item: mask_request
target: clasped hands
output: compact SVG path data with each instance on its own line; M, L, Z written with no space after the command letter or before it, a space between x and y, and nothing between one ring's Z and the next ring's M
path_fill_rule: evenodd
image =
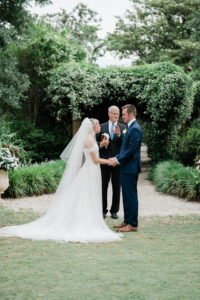
M110 158L107 160L110 162L110 166L113 166L114 167L118 165L117 159L114 157Z

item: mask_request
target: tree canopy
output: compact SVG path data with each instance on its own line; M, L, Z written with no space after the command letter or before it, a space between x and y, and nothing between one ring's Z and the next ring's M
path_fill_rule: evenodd
M96 61L97 57L103 55L104 40L98 37L98 32L100 28L101 18L99 18L98 13L88 7L84 3L80 3L71 10L73 11L68 12L64 9L59 13L51 15L47 15L45 19L49 23L57 30L61 30L66 29L68 30L70 35L82 46L87 53L87 61L93 63Z
M63 11L58 14L39 17L29 15L27 8L30 3L28 0L0 1L1 14L0 20L0 113L9 116L11 130L17 131L17 137L24 141L27 153L35 160L45 159L49 148L48 158L54 158L62 146L66 136L70 138L72 119L81 118L93 112L95 117L101 109L113 104L133 103L137 106L140 120L145 128L145 137L153 162L170 157L172 147L181 128L191 117L198 118L199 112L200 78L200 46L199 42L200 32L200 14L197 1L159 0L131 0L135 5L134 11L128 11L125 18L118 18L115 32L109 35L108 41L109 49L123 56L134 54L138 56L137 63L142 65L129 68L123 68L111 67L102 69L95 65L96 58L104 52L104 41L98 38L98 31L100 27L100 20L96 12L90 9L85 4L79 4L70 12ZM44 4L50 1L38 0L37 4ZM188 73L193 75L189 77L179 65L183 66Z
M138 58L136 63L150 63L158 61L165 61L169 60L184 67L186 71L196 68L197 61L200 53L199 34L199 21L200 5L199 0L131 0L133 4L132 10L128 10L123 18L118 16L115 31L108 36L108 49L117 53L122 57L126 57L130 55L134 55Z
M12 48L20 44L21 40L21 34L25 33L25 28L30 25L32 18L29 13L27 9L31 2L31 0L0 0L0 67L0 108L3 108L4 112L8 109L12 110L20 107L20 101L26 97L26 93L30 84L28 77L24 72L20 72L18 66L18 62ZM35 0L35 4L42 5L52 2L48 0Z
M47 88L51 75L51 71L59 66L59 64L65 63L73 61L76 62L80 62L84 60L87 55L80 45L70 37L68 31L64 30L55 32L51 26L47 24L42 20L40 19L30 26L29 31L19 46L15 47L15 52L18 62L18 67L20 71L28 76L30 82L30 86L28 95L29 109L29 118L36 126L39 108L42 100L44 100L46 92L45 89Z
M3 24L7 23L13 26L17 29L20 29L28 20L28 18L29 14L27 9L31 2L31 0L0 0L0 26L5 25ZM35 0L35 4L42 5L48 4L51 3L51 0Z

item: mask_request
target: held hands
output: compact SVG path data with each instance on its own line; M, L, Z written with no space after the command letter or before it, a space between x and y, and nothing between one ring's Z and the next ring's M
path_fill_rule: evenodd
M110 165L114 167L118 165L118 163L116 159L117 158L112 157L114 158L109 158L109 160L108 160L111 164Z
M108 159L106 163L108 166L112 166L112 162L109 160Z

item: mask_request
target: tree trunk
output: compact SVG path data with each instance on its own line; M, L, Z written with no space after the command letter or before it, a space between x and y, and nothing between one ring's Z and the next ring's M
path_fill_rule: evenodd
M36 127L38 114L39 104L39 96L40 98L39 92L36 87L31 87L29 94L29 119L32 124L34 124L34 127Z
M82 120L80 119L75 119L77 120L73 120L72 123L72 135L74 136L78 130L81 124Z
M32 114L33 108L32 110L33 104L33 89L31 86L29 93L29 119L32 124L33 120L33 112Z
M34 100L34 112L33 119L34 127L36 127L37 121L38 112L39 102L39 97L38 93L40 93L36 91L35 97Z

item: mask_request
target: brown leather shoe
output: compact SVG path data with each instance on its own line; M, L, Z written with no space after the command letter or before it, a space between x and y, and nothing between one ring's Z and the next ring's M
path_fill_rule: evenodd
M127 224L126 225L123 221L120 225L116 225L112 226L115 228L119 228L117 229L125 227Z
M134 227L130 225L126 225L120 228L118 228L118 231L123 232L136 232L137 231L137 227Z

